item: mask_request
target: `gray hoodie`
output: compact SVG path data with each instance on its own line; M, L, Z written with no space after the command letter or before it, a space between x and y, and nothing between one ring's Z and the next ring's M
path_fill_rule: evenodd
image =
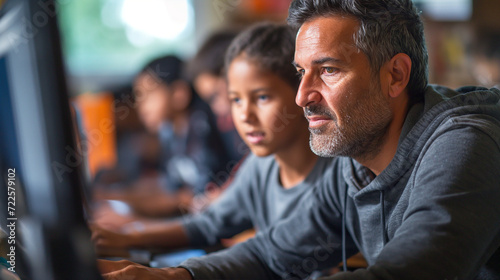
M411 107L406 118L396 154L387 168L376 178L369 170L350 158L337 158L331 170L332 181L316 189L312 198L299 205L303 210L265 231L259 233L255 238L224 251L184 262L181 266L189 270L195 279L303 279L312 271L333 265L358 251L362 252L369 264L369 268L337 274L328 279L416 279L421 280L500 279L500 90L468 87L454 91L440 86L429 86L426 91L424 101Z

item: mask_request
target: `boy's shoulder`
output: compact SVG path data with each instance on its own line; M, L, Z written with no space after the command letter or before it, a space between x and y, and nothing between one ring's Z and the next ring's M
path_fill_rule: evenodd
M258 177L262 177L273 170L278 165L273 155L268 156L264 157L259 157L254 154L250 152L244 159L236 174L237 177L249 177L246 179L257 179Z

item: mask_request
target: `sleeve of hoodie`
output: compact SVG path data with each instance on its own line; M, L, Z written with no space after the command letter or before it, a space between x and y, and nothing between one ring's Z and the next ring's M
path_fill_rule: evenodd
M255 156L249 156L238 171L234 180L228 188L221 196L221 197L203 212L197 215L191 216L183 220L183 225L191 245L194 246L201 246L214 245L222 238L228 238L247 229L252 228L252 222L249 209L253 206L252 199L260 199L250 196L251 186L255 179L250 178L251 174L254 174L255 164Z
M311 272L335 265L341 261L341 205L339 197L344 197L336 192L346 189L332 187L342 176L332 172L339 172L338 168L328 169L324 182L313 190L312 199L304 201L296 206L302 210L265 231L259 232L256 237L225 250L199 258L194 258L182 263L180 267L186 268L196 280L205 279L305 279ZM354 254L357 250L348 236L346 249L348 255Z
M465 120L453 119L448 120L448 128L435 133L431 143L423 153L422 159L416 168L410 204L403 218L403 223L383 249L374 264L366 269L361 269L354 272L341 273L327 279L333 280L346 279L450 279L473 279L481 265L485 263L500 245L500 136L498 120L476 117Z

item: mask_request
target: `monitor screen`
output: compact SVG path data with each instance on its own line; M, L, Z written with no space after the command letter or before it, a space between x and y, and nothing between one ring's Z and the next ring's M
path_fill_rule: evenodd
M2 229L10 234L12 228L16 243L7 249L8 253L14 251L15 256L9 255L3 256L19 274L31 275L28 279L100 279L82 205L82 195L85 185L80 162L75 162L68 152L77 150L62 59L56 13L51 13L50 9L56 10L54 1L9 0L0 9L0 132L2 191L0 198L8 203L9 207L0 208Z

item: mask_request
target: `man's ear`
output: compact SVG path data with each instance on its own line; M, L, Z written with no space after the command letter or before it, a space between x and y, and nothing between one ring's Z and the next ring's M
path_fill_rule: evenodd
M180 80L176 81L171 84L172 91L173 101L172 107L173 106L177 112L181 112L187 109L190 103L193 96L193 92L192 92L191 88L187 82Z
M390 97L395 98L399 96L403 92L404 92L409 82L411 72L412 62L410 57L406 54L402 53L397 53L386 65L388 73L387 77L389 78L388 85L389 89L388 93Z

